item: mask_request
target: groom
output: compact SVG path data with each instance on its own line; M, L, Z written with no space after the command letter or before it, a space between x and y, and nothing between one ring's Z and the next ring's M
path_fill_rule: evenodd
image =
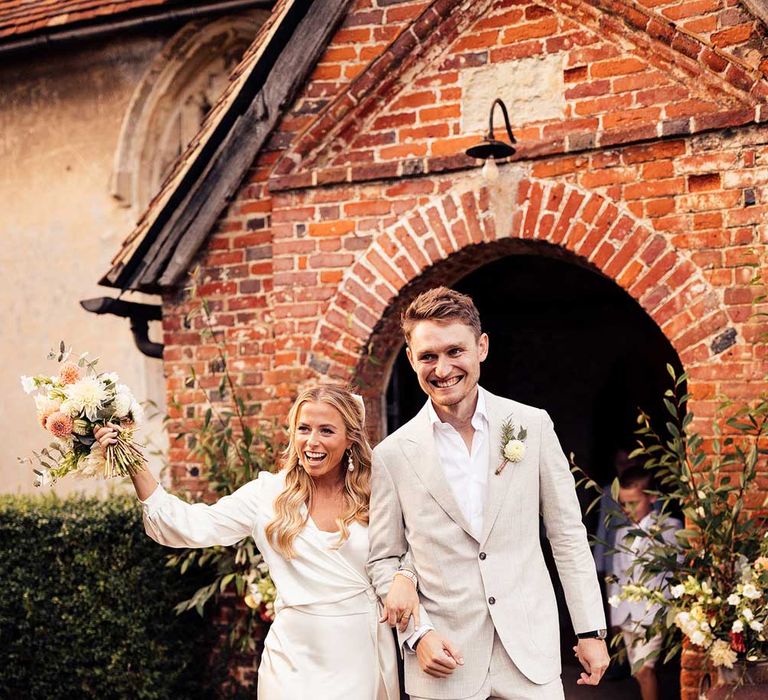
M547 412L493 395L478 386L480 366L488 354L488 336L482 332L478 311L469 297L441 286L419 295L401 317L409 360L429 400L417 416L379 444L374 451L369 533L370 545L368 571L378 594L384 599L395 574L401 567L416 573L421 602L419 629L414 629L412 617L400 639L405 651L405 685L412 699L562 699L558 613L552 584L540 546L539 515L543 519L578 640L574 650L585 671L577 683L597 685L608 664L602 599L571 474Z

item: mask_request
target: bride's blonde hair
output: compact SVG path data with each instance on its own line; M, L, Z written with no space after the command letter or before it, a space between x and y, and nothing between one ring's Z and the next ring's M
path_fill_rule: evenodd
M285 486L274 502L274 517L265 528L265 535L274 548L288 560L294 556L293 542L307 522L314 495L314 482L300 462L295 440L300 410L305 402L322 402L336 409L343 418L347 438L351 443L343 458L340 468L344 471L343 509L337 521L340 532L338 547L349 537L349 525L356 521L364 525L368 525L369 511L371 464L371 448L366 436L364 426L364 413L362 402L344 387L333 385L323 385L300 392L289 413L289 442L283 454L281 470L285 471ZM350 472L347 468L347 460L351 454L355 470ZM307 511L302 514L302 508L306 503Z

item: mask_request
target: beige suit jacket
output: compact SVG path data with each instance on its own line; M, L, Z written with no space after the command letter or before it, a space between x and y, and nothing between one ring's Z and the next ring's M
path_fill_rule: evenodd
M369 537L370 543L369 574L378 594L384 598L402 558L407 556L418 576L423 618L459 647L466 661L449 678L435 679L422 672L413 653L405 653L405 684L408 693L435 699L462 698L477 692L487 676L495 631L513 662L533 683L545 684L561 674L558 614L554 591L540 545L540 513L554 554L574 630L582 632L606 627L602 599L570 468L545 411L486 393L490 430L490 461L483 531L479 540L473 536L439 465L426 405L415 418L381 442L374 450ZM518 463L508 463L499 475L493 474L501 462L501 426L508 419L527 429L524 458Z

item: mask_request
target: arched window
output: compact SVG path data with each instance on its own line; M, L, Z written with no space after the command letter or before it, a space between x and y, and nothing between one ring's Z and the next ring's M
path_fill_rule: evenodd
M188 24L172 37L150 66L133 95L123 122L116 155L111 187L112 194L125 206L133 208L137 219L157 192L176 159L195 135L207 113L225 89L229 76L256 35L259 28L269 15L268 11L259 10L241 16L220 18L211 22L195 21Z

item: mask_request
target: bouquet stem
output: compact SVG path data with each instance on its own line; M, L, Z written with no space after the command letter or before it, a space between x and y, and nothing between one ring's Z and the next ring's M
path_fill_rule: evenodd
M132 476L144 470L147 464L146 459L132 438L132 431L125 430L116 437L117 442L113 445L108 445L105 449L105 459L104 474L105 478Z

